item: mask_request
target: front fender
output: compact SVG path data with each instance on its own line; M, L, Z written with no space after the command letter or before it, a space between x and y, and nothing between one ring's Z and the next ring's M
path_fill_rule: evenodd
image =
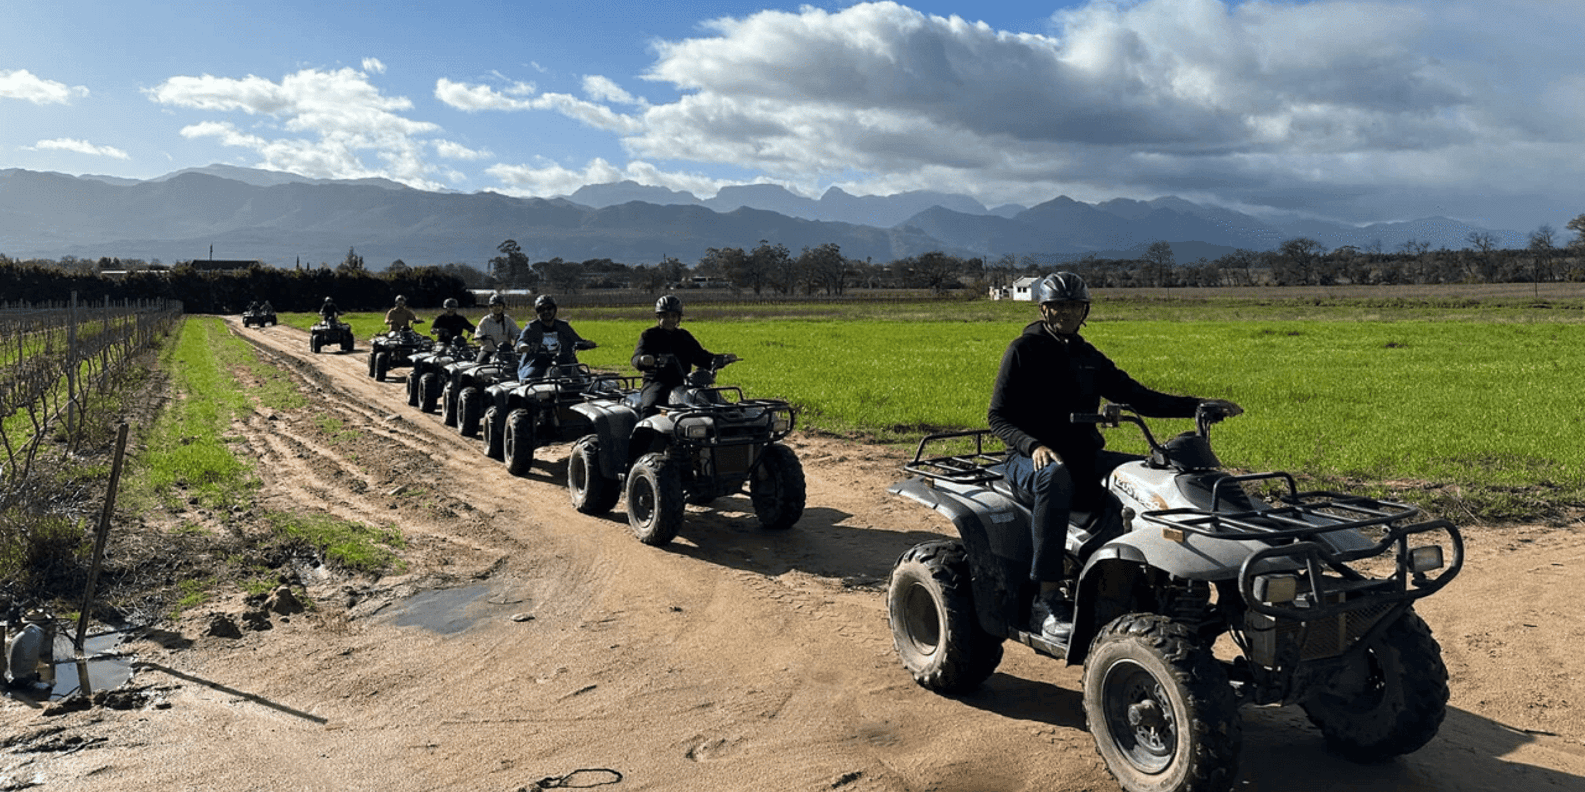
M619 402L600 400L573 405L570 409L588 420L602 450L598 457L602 475L607 478L619 478L625 473L628 447L638 417L635 411Z

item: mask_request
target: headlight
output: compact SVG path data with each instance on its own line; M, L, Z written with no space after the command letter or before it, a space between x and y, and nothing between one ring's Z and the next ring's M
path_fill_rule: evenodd
M537 400L543 402L547 402L553 400L556 395L554 391L546 389L548 390L537 390L534 395Z
M791 413L779 411L773 414L771 422L772 431L777 433L789 431L792 420Z
M683 423L680 427L685 438L693 439L704 439L710 436L713 430L713 422L703 419L698 419Z
M1444 562L1441 545L1430 545L1410 549L1410 571L1415 574L1422 574L1429 571L1441 568Z
M1260 601L1273 604L1279 604L1293 601L1297 597L1298 579L1295 575L1262 575L1255 578L1253 582L1253 594Z

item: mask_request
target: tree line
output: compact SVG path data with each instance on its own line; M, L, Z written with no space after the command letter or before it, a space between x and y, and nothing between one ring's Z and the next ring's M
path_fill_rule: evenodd
M1169 242L1157 241L1135 258L1006 254L993 260L934 251L881 263L845 257L836 243L804 248L795 255L783 244L762 240L756 247L713 247L691 264L669 256L656 263L628 265L609 259L531 261L514 239L504 240L481 269L461 262L413 268L398 259L381 272L371 272L353 248L339 265L286 269L262 266L239 272L206 272L196 261L165 268L156 262L114 259L15 260L0 253L0 293L13 300L58 300L75 290L85 299L180 299L191 313L235 313L251 301L268 299L280 311L313 311L327 295L347 310L370 310L386 306L400 293L416 306L434 306L451 296L472 307L474 290L524 290L573 295L587 290L626 289L652 293L711 286L756 296L841 296L857 289L916 289L938 294L959 289L976 295L1009 290L1016 280L1062 270L1077 271L1096 287L1207 287L1359 284L1368 285L1585 281L1585 217L1585 213L1565 224L1576 236L1565 241L1547 224L1532 231L1524 248L1498 248L1492 233L1470 232L1462 249L1439 248L1411 239L1389 251L1379 242L1363 246L1347 245L1330 250L1314 239L1296 236L1267 251L1239 249L1218 257L1178 263ZM100 273L127 270L114 279Z

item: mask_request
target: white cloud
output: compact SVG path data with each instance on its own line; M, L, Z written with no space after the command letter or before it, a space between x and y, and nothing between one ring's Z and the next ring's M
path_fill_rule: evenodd
M596 128L626 134L638 133L642 128L641 121L635 117L623 115L603 105L562 93L549 93L534 95L534 86L524 83L516 83L502 93L487 85L471 85L442 78L436 81L435 97L446 104L465 112L496 111L552 110Z
M386 70L385 66L380 60L370 57L362 60L362 68L365 73L372 74L383 74Z
M129 154L123 150L109 146L96 145L84 140L65 138L46 140L40 140L33 146L24 147L25 149L39 151L48 150L67 151L97 156L101 156L124 160L130 159Z
M162 104L218 112L235 112L272 119L243 134L231 121L204 121L182 129L186 137L215 137L225 145L252 149L264 158L259 167L288 171L321 178L355 178L381 176L419 188L432 189L440 186L430 178L438 169L423 159L424 136L441 130L437 124L407 118L401 113L413 107L409 99L384 95L369 81L369 72L345 68L333 71L309 69L290 74L278 82L251 75L241 79L207 75L174 77L147 91L152 100ZM365 70L384 71L378 60L367 59ZM372 165L364 162L366 152L384 164Z
M711 196L724 186L739 182L710 178L705 175L665 171L648 162L632 161L619 168L602 158L594 158L583 169L572 169L548 162L532 165L516 165L498 164L486 169L489 174L499 179L506 187L499 191L505 194L519 196L569 195L581 186L630 180L638 183L686 191L701 197Z
M433 145L440 156L450 159L475 160L488 158L493 155L487 150L475 150L449 140L436 140Z
M0 98L17 99L38 104L68 104L74 99L89 96L89 90L83 86L68 86L59 82L39 77L25 70L0 70Z
M1305 3L1157 0L1123 3L1097 1L1053 15L1048 34L1007 32L961 18L929 15L893 2L864 3L832 11L811 6L710 21L699 38L656 43L657 59L644 78L678 90L675 100L649 105L604 76L584 77L585 100L559 94L512 95L481 86L446 83L448 104L466 110L551 110L619 136L636 161L713 163L762 172L785 182L820 181L863 193L925 188L972 192L988 203L1044 201L1056 194L1142 197L1195 192L1233 202L1279 206L1299 189L1351 195L1386 188L1404 199L1416 189L1459 184L1473 194L1498 184L1517 190L1585 178L1585 71L1567 56L1585 8L1528 0L1518 8L1467 0L1321 0ZM552 182L553 171L530 169Z

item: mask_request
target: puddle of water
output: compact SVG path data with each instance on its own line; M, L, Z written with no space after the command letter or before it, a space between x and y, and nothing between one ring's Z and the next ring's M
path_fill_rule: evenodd
M399 626L416 626L441 634L454 634L462 632L495 614L489 603L484 601L490 590L486 584L466 587L422 592L395 604L393 612L393 623Z
M133 675L132 660L126 657L97 657L112 652L120 645L123 636L119 632L86 637L84 649L86 660L78 661L70 638L57 634L53 646L54 666L39 668L38 684L29 689L25 687L12 692L39 701L59 701L81 690L86 696L98 691L115 689L130 681Z

